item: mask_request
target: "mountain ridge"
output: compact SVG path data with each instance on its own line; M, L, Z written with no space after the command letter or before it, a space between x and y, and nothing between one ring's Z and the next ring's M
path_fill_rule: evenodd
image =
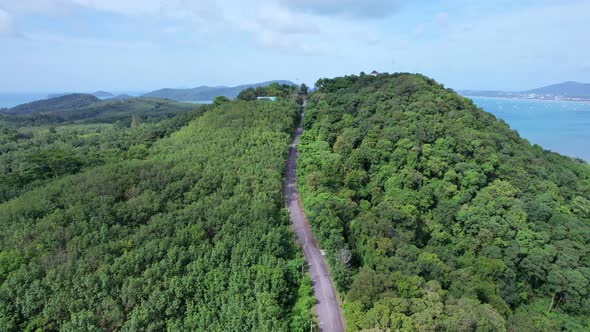
M231 99L236 98L241 91L248 88L254 88L262 86L267 86L273 83L292 85L297 85L289 80L272 80L258 83L247 84L230 87L231 86L218 86L214 87L206 86L201 86L193 88L184 89L164 88L143 94L144 97L163 98L179 101L188 101L211 100L215 97L220 96L224 96Z
M565 82L550 85L525 91L523 93L547 94L552 95L556 95L568 97L590 98L590 83L584 83L573 81L567 81Z
M541 99L553 99L576 100L590 100L590 83L584 83L573 81L565 81L565 82L553 84L537 88L521 91L484 90L458 90L457 92L464 96L485 97L508 98Z
M88 106L101 100L94 95L88 94L75 93L62 96L54 97L35 101L23 104L10 108L4 112L5 114L20 115L58 111L65 109L79 108Z

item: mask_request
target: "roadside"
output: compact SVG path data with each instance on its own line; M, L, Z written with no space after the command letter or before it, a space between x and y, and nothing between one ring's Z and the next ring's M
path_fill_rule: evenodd
M344 332L344 321L333 283L330 276L329 270L311 230L311 228L302 208L296 184L296 165L298 152L296 146L299 136L303 133L302 124L306 102L304 102L300 119L298 124L290 147L285 180L285 199L292 223L300 245L307 261L314 294L316 301L316 309L320 331L333 332Z

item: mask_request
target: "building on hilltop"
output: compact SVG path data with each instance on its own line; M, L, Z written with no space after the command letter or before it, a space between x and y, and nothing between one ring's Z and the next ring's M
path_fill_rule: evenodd
M369 74L372 76L377 76L379 73L375 70L374 70Z

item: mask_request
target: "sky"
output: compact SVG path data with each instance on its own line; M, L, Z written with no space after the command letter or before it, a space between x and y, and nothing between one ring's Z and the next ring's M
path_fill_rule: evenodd
M590 0L517 1L435 0L413 1L391 0L231 0L223 1L201 0L0 0L0 93L84 91L148 91L164 87L183 88L205 85L234 85L279 79L312 85L317 79L371 71L388 72L415 72L424 74L453 89L523 90L564 81L590 82Z

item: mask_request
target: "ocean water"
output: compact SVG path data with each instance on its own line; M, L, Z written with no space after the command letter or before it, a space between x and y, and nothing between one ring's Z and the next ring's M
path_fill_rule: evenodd
M47 98L48 94L46 93L0 93L0 108L10 108L22 104Z
M477 106L503 120L513 129L518 131L521 137L525 138L532 144L537 144L545 149L565 155L580 158L590 162L590 102L529 100L477 97L470 97Z
M195 104L212 104L213 102L213 100L198 100L196 101L182 101L185 102Z

